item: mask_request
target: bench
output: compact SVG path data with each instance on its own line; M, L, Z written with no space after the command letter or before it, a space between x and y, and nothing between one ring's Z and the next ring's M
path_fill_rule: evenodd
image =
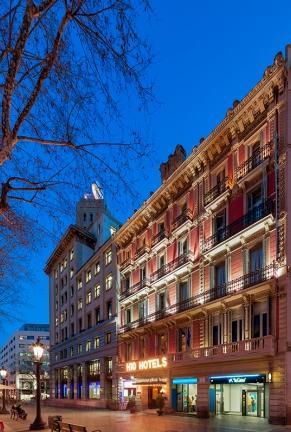
M50 428L51 432L60 432L61 428L60 424L62 420L62 416L48 416L48 427Z
M61 432L88 432L85 426L76 425L68 423L65 423L61 422ZM100 432L102 431L98 429L91 432Z

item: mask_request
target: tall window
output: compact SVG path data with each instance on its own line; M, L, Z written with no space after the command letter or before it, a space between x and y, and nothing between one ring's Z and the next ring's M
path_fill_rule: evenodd
M100 284L96 284L94 287L94 297L96 298L100 297Z
M95 349L99 348L100 344L100 337L96 336L98 337L95 337L94 342L94 347Z
M248 211L254 210L257 207L261 204L262 204L263 199L262 194L262 187L260 184L260 186L249 192L247 196L247 201Z
M179 301L181 302L188 299L188 285L187 281L183 281L185 282L180 282L179 287Z
M82 298L79 298L78 301L78 310L81 310L83 306L83 302Z
M217 294L219 295L224 293L225 292L226 276L226 267L225 262L224 262L217 264L214 269L214 280L215 288L216 288L218 292Z
M147 315L147 300L144 300L139 303L139 318L142 319L146 317Z
M92 316L90 312L88 315L87 313L87 327L88 329L92 327Z
M263 268L263 250L261 242L259 245L258 245L254 248L250 250L249 255L249 264L250 272L254 272L258 270Z
M236 320L232 320L231 326L232 334L232 342L236 342L243 339L243 321L242 319L238 319Z
M90 304L92 300L92 294L90 289L86 294L86 304Z
M166 295L165 291L161 292L160 292L157 297L157 308L159 311L163 311L166 307Z
M127 308L129 309L126 309L126 323L130 323L131 321L131 308Z
M224 231L226 224L226 213L225 208L224 210L217 214L214 219L214 232L215 232L217 237L217 241L223 241L224 237L225 236Z
M178 254L179 256L187 254L188 250L188 243L187 238L185 238L181 240L178 243Z
M213 325L212 330L212 342L213 346L219 345L220 343L221 338L220 331L220 326L218 323L217 325Z
M87 283L91 280L92 276L91 269L90 269L86 271L86 283Z
M107 319L111 319L113 315L112 301L110 299L106 304L106 313Z
M95 323L98 324L101 320L101 318L100 307L98 306L95 310Z
M95 267L94 271L95 275L99 273L100 273L100 262L98 261L95 265Z
M86 342L86 352L90 351L91 349L91 342L92 341L88 340Z
M140 281L144 281L146 278L146 265L143 265L140 269Z
M112 262L112 250L111 248L109 249L105 252L105 264L107 265Z
M165 255L163 254L159 256L158 259L158 268L160 269L164 267L165 263Z
M191 331L189 327L184 327L186 328L182 328L178 329L178 347L180 352L183 352L190 348L191 344Z
M105 279L105 289L108 290L112 288L113 286L113 278L112 274L109 274Z
M107 332L105 335L105 342L106 344L110 344L112 340L112 334L111 332Z
M164 333L158 335L158 353L161 354L166 354L167 352L167 348L168 342L167 335Z

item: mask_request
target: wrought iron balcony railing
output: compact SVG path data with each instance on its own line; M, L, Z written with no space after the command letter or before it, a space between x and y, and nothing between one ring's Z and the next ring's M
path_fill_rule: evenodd
M167 237L165 230L162 230L152 237L152 239L151 243L152 247L159 243L161 241L165 238Z
M276 267L275 261L269 265L246 274L240 277L221 285L185 300L181 301L163 309L150 314L146 317L131 322L120 327L120 332L125 332L158 320L172 316L176 314L193 308L197 306L201 306L205 303L239 292L253 286L272 279L275 275Z
M137 292L145 287L149 285L149 279L145 278L144 279L133 285L124 291L120 294L120 300L122 300Z
M274 203L271 199L251 209L248 213L247 213L232 223L218 230L211 236L206 239L203 244L202 249L203 252L206 252L218 244L238 233L249 226L271 213L273 213L274 207Z
M251 171L258 166L271 155L271 143L269 143L261 147L254 151L253 155L249 158L241 165L235 170L235 176L237 181L241 179Z
M148 252L148 247L146 245L142 245L141 247L136 250L135 258L137 258L135 259L139 258L147 252Z
M225 177L222 181L218 183L204 195L204 202L205 206L209 204L228 189L228 177Z
M172 226L172 230L174 230L183 224L187 221L191 221L193 220L193 216L192 212L188 209L184 211L178 216L176 218L173 222Z
M121 270L125 268L130 264L131 264L131 259L132 258L128 257L120 264L120 268Z
M182 254L169 263L164 265L160 268L154 272L152 274L150 279L151 283L155 282L156 281L165 275L170 273L185 264L190 261L193 257L192 253L189 252L187 253Z

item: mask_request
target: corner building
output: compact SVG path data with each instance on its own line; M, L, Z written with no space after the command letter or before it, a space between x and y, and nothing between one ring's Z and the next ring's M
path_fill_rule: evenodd
M266 69L262 79L243 100L234 102L223 121L196 147L188 158L180 145L161 167L162 184L122 227L115 236L121 275L118 381L119 396L124 403L132 395L143 408L153 408L158 394L163 392L169 410L192 413L202 417L221 414L233 414L268 418L271 423L291 423L291 290L289 274L291 242L287 235L291 219L290 166L291 125L290 118L291 101L290 92L291 47L287 46L285 59L280 52L271 66Z
M104 408L111 405L113 400L117 398L116 372L117 341L116 308L117 308L116 293L117 274L116 251L113 241L113 236L119 224L106 207L103 197L95 198L91 195L86 194L77 204L76 225L70 225L60 240L47 262L45 270L49 277L50 312L51 346L50 352L51 382L51 404L66 407L89 407Z

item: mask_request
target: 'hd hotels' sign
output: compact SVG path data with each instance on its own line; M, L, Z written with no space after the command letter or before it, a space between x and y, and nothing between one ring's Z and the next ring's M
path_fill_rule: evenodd
M135 361L126 363L126 370L127 372L140 371L151 369L167 368L167 360L166 356L161 358L157 358L145 360Z

